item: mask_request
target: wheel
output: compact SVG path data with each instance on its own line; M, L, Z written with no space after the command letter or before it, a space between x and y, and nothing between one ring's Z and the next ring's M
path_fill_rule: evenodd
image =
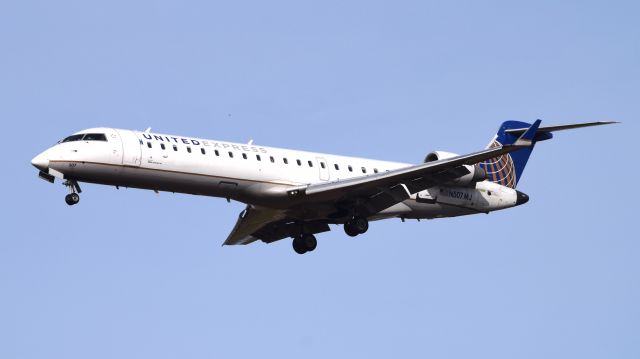
M311 234L303 234L301 238L301 242L302 241L307 252L310 252L316 249L317 245L317 240L315 236Z
M65 196L65 201L69 206L74 205L78 203L80 199L79 195L76 193L71 193Z
M298 236L293 238L292 245L295 252L299 254L303 254L307 252L307 249L305 244L301 236Z
M349 221L344 224L344 230L347 235L353 237L357 236L359 234L358 230L354 227L353 223Z
M353 226L358 233L361 234L365 233L368 230L369 224L367 219L363 217L356 217L351 221L353 224Z
M365 233L368 230L369 224L367 219L363 217L355 217L350 220L344 224L344 229L346 234L352 237Z

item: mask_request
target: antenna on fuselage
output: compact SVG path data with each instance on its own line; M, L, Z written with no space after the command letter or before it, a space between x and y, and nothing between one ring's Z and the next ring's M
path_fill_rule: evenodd
M248 143L248 145L252 145L253 143L253 139L250 139Z
M150 133L151 129L151 127L149 127L144 131L146 133Z

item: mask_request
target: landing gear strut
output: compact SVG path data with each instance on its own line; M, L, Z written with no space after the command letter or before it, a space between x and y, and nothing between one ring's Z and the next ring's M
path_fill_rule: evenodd
M314 251L317 246L317 241L315 236L311 234L302 234L293 238L293 242L292 243L294 251L299 254L305 254L303 253Z
M344 230L346 234L352 237L365 233L368 230L369 224L367 219L363 217L355 216L344 224Z
M77 182L73 180L68 180L63 183L67 188L68 188L70 193L69 194L65 196L65 201L69 206L79 203L80 199L79 193L81 193L82 192Z

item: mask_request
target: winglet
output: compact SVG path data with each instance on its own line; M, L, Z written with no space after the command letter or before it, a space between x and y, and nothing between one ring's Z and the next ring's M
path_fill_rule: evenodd
M524 147L528 147L533 144L533 140L541 123L541 119L538 119L516 140L513 146Z

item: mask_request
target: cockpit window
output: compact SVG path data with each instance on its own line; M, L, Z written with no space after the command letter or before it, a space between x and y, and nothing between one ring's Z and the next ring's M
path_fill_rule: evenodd
M107 141L105 134L99 133L88 133L90 134L85 134L83 140L86 141Z
M73 135L66 137L64 140L60 141L64 143L66 142L70 142L77 141L81 140L84 135L82 134L76 134L78 135Z
M62 143L69 142L84 140L87 141L107 141L106 135L101 133L90 133L86 134L80 134L72 135L67 137L61 141Z

